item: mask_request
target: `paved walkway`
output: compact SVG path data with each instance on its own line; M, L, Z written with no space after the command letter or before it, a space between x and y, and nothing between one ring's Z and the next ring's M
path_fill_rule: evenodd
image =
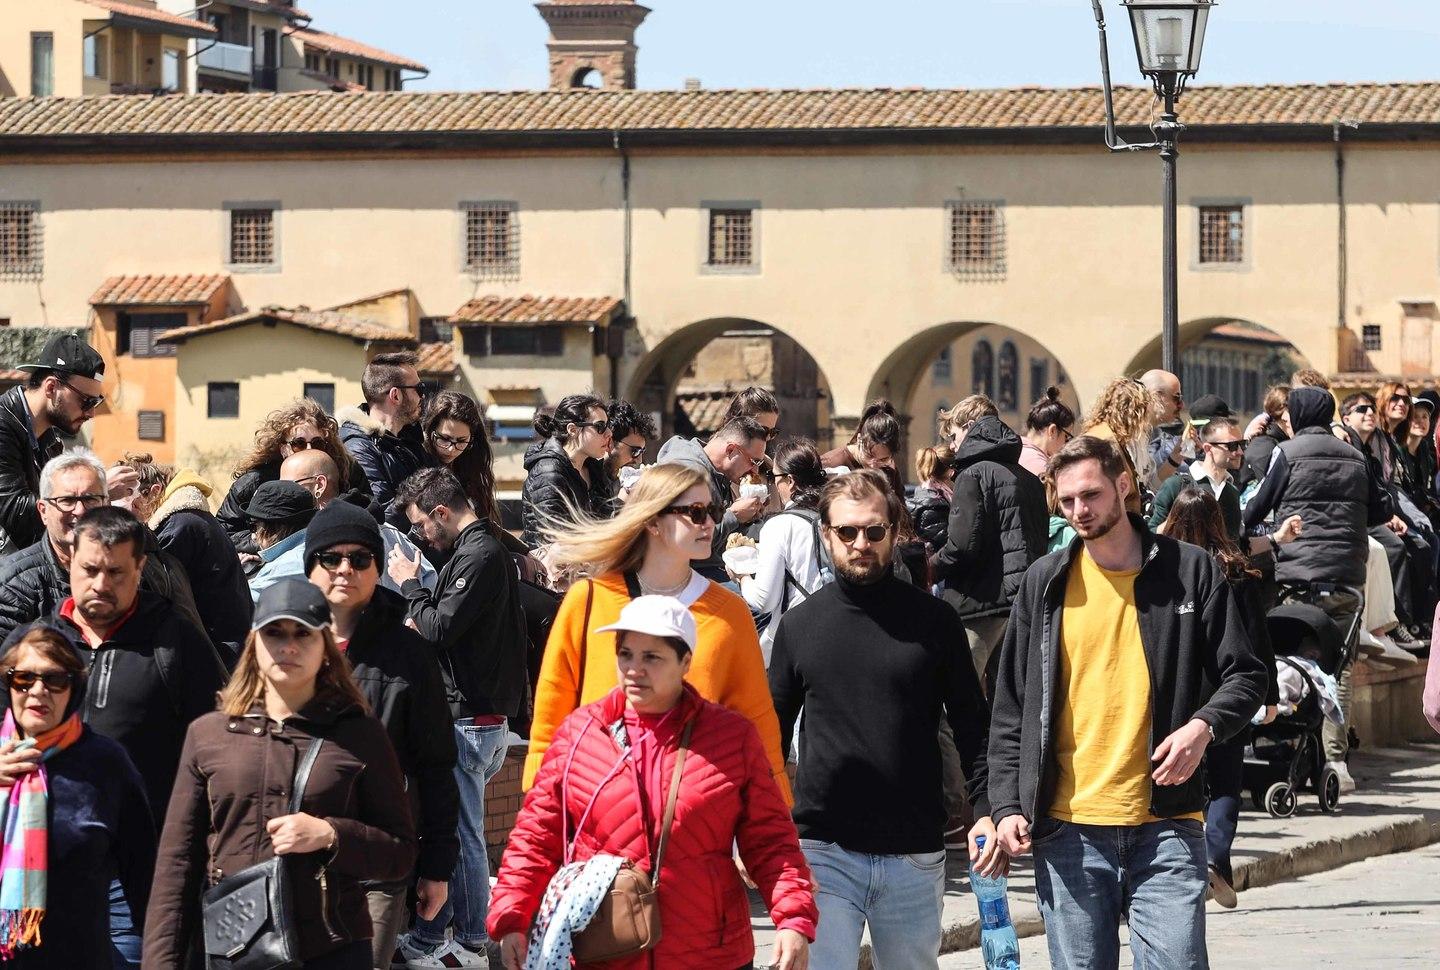
M1285 820L1273 819L1246 803L1233 853L1237 889L1245 890L1332 869L1378 855L1411 850L1440 841L1440 742L1395 749L1359 750L1352 756L1351 769L1361 789L1343 798L1334 816L1321 815L1313 795L1302 795L1296 816ZM968 889L968 866L961 853L950 853L944 909L943 953L978 946L978 923L974 900ZM1009 880L1012 918L1021 937L1042 934L1028 858L1017 860ZM757 942L757 966L768 966L772 934L769 921L757 900L752 910ZM861 960L861 970L869 970L868 952Z

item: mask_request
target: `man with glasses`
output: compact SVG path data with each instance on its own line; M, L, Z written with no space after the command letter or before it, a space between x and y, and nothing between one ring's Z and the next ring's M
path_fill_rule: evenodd
M1140 376L1140 383L1152 394L1154 429L1150 443L1150 450L1155 469L1152 487L1157 487L1182 468L1185 462L1184 448L1186 439L1183 432L1178 434L1165 429L1178 424L1185 404L1180 379L1173 373L1159 369L1153 369Z
M638 410L627 401L617 399L610 402L607 409L612 437L612 448L605 465L611 491L612 503L618 506L624 495L637 479L648 448L658 437L658 431L652 418Z
M820 918L811 956L815 968L851 967L857 964L863 931L868 923L876 966L915 969L938 967L946 860L943 832L947 815L943 794L939 726L943 715L950 725L979 820L968 837L987 836L987 848L976 864L989 875L1005 871L989 816L985 754L988 712L974 667L961 649L965 633L954 611L922 589L897 579L891 569L903 504L880 471L866 469L838 477L825 486L819 502L823 538L834 561L836 579L787 612L778 624L769 670L771 692L783 734L782 750L790 750L790 733L802 708L794 814L804 853L815 877Z
M342 409L336 416L340 424L340 436L345 447L360 466L369 482L373 499L371 509L378 519L403 527L403 517L390 506L400 483L427 464L419 424L424 401L423 387L417 371L418 356L410 351L377 355L365 367L361 381L366 404Z
M1229 406L1216 395L1206 395L1195 402L1191 410L1191 425L1199 436L1202 456L1169 478L1156 494L1149 522L1151 529L1157 529L1164 522L1175 499L1184 487L1197 483L1209 486L1214 494L1224 516L1227 532L1245 549L1239 493L1234 483L1234 476L1244 459L1245 443L1238 425Z
M25 387L15 387L0 396L0 558L39 540L44 530L37 512L41 467L65 448L61 436L76 436L103 401L104 361L79 335L65 334L49 338L35 362L18 365L30 375Z
M735 486L752 473L756 472L767 459L765 451L768 439L765 427L749 417L738 417L729 421L706 442L677 435L665 443L657 457L658 462L685 465L707 474L714 503L727 509L723 518L714 531L711 556L692 567L703 576L738 592L736 584L730 579L722 559L729 537L758 516L764 507L765 499L760 497L736 498Z

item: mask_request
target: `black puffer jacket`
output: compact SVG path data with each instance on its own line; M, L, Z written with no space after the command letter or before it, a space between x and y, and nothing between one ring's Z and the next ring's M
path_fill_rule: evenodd
M586 459L591 481L588 486L558 440L551 438L529 448L524 459L527 476L522 489L522 540L532 549L543 543L541 529L546 519L565 521L571 517L570 508L601 517L608 515L610 506L608 481L601 463Z
M148 520L161 549L178 561L187 575L202 625L228 665L233 665L250 627L253 605L239 559L224 530L210 510L204 493L195 478L196 485L182 482Z
M45 462L59 454L65 446L55 428L48 429L40 438L38 452L35 447L28 407L24 399L24 386L17 386L0 395L0 530L6 535L15 550L23 549L43 537L43 526L37 508L40 472ZM5 551L5 537L0 535L0 555Z
M1044 487L1038 478L1017 463L1023 446L1019 437L997 417L987 416L975 422L955 458L956 473L945 544L933 559L934 578L945 582L944 596L962 618L1007 614L1027 568L1047 551L1049 517Z
M416 870L421 879L448 881L457 859L459 796L453 772L457 756L451 719L433 646L406 625L406 603L398 594L378 586L347 646L346 655L352 665L354 678L376 718L385 726L407 781L407 791L420 842Z
M8 636L12 630L54 613L70 594L69 570L61 564L48 536L43 534L40 540L0 564L0 639ZM139 588L151 591L173 604L175 610L197 627L203 628L184 567L177 559L159 548L156 536L146 529L146 560Z
M1251 439L1246 445L1243 463L1235 475L1236 488L1243 491L1251 481L1262 479L1268 470L1274 452L1279 444L1290 439L1288 434L1272 419L1263 433Z
M950 500L940 493L925 486L918 486L907 503L915 531L926 543L928 553L933 554L937 552L945 545L947 534L950 509Z
M337 413L342 443L363 472L368 482L373 501L371 508L379 520L389 522L407 531L410 525L403 515L391 507L396 492L405 479L428 464L418 423L407 425L398 435L389 431L370 415L368 404L343 409Z

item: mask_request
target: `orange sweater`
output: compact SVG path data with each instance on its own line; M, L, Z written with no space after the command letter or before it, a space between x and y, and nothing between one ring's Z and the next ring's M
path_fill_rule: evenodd
M574 709L602 698L617 686L616 634L592 632L615 621L630 598L622 574L612 572L594 579L584 671L578 671L588 589L592 581L579 581L567 592L552 626L538 679L528 753L522 785L528 791L559 725ZM691 608L697 627L697 645L687 679L704 698L738 712L756 726L765 747L776 781L789 805L792 798L780 744L780 732L754 623L742 598L712 582Z

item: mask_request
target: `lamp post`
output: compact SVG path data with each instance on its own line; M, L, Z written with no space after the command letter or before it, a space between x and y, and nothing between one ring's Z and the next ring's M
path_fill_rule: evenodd
M1184 130L1174 108L1188 81L1198 72L1209 12L1216 0L1122 0L1130 17L1140 72L1151 80L1155 95L1164 104L1159 120L1151 126L1155 141L1141 144L1127 144L1116 135L1105 23L1100 0L1091 0L1100 36L1102 75L1106 115L1105 142L1112 152L1158 150L1162 163L1162 196L1163 218L1162 264L1163 296L1162 321L1162 367L1179 375L1177 220L1178 203L1176 173L1179 133Z

